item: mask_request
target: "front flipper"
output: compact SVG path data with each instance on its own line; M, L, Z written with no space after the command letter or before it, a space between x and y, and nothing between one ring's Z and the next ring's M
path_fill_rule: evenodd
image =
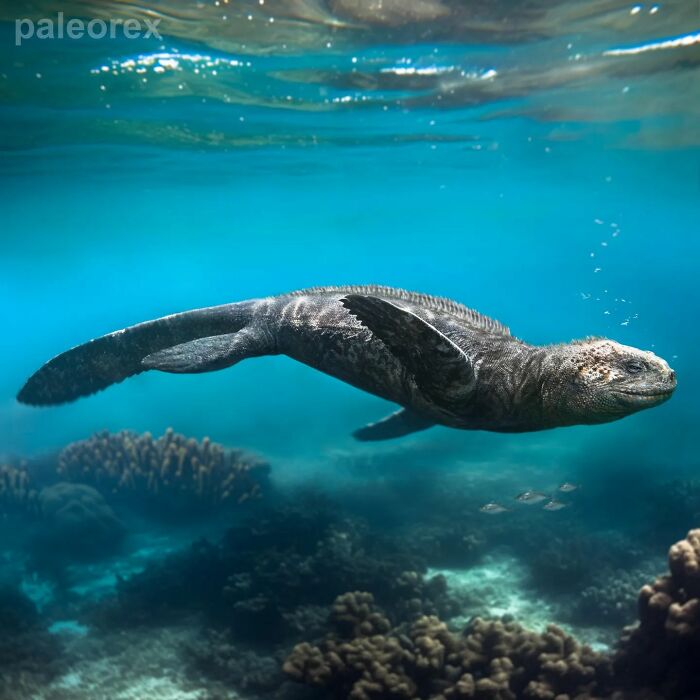
M433 422L413 412L406 409L401 409L377 422L368 425L355 431L353 435L357 440L364 441L377 441L401 437L408 434L426 429L433 426Z
M385 344L389 350L413 376L421 392L437 405L446 409L456 408L468 400L476 382L471 361L460 348L436 328L413 313L377 297L351 294L342 299L341 303L366 327Z

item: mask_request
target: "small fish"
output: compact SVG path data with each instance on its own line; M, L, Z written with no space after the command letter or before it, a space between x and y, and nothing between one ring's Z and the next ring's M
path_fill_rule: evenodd
M559 485L558 490L562 493L571 493L579 489L579 485L569 482L565 482Z
M553 499L546 503L543 507L544 510L551 511L558 511L567 507L567 504L564 503L555 499Z
M489 502L479 508L480 512L491 514L498 514L509 511L508 509L501 505L495 502Z
M521 493L515 497L516 501L529 505L536 504L546 500L549 498L546 494L538 491L529 490Z

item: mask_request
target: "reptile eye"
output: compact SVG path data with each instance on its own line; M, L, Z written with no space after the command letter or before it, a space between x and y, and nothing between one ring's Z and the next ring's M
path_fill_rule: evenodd
M633 374L638 374L645 370L645 365L641 362L633 360L625 363L625 368L628 373Z

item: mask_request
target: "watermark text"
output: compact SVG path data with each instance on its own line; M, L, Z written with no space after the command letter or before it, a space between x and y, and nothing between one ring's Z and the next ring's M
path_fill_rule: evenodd
M86 20L78 18L65 19L63 12L59 12L55 18L43 18L36 20L25 18L15 20L15 46L21 46L22 42L34 38L42 40L51 39L77 39L88 38L98 40L107 38L114 39L118 37L123 37L127 39L145 39L154 38L159 40L162 38L158 30L161 19L146 19L142 20L134 18L124 19L96 19Z

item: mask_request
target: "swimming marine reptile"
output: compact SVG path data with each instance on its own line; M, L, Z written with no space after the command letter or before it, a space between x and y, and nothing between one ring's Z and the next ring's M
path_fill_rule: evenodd
M89 341L55 357L38 370L18 393L18 401L36 406L70 402L149 369L173 373L199 373L223 369L249 357L283 354L403 407L398 412L353 433L359 440L377 440L398 437L436 425L503 432L525 432L579 424L605 423L668 400L676 387L675 373L658 356L599 337L548 346L533 346L513 337L504 325L452 300L381 286L315 287L273 297L193 310L142 323Z

